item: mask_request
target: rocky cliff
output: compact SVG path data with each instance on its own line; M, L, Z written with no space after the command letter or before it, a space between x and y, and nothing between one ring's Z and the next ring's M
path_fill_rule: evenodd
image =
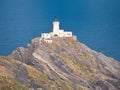
M3 63L1 64L7 67L5 68L11 69L8 67L12 67L16 69L10 70L11 72L11 77L18 81L22 84L28 88L32 88L36 90L38 89L43 90L41 89L48 90L120 90L120 63L113 59L114 58L107 57L101 53L92 50L85 45L79 42L73 37L60 38L58 37L52 38L53 42L51 43L47 43L42 40L43 39L39 37L32 40L32 43L27 45L27 48L20 47L15 50L10 56L16 60L13 61L17 62L13 65L7 61L7 63Z

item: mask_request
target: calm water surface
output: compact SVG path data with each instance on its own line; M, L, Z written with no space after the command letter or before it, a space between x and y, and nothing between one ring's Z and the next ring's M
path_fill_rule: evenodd
M74 3L73 0L58 0L60 1L54 0L53 1L47 0L0 0L0 55L8 55L14 50L18 47L26 47L28 43L31 43L31 39L36 38L34 37L39 37L41 33L46 32L51 32L52 30L52 24L53 18L56 14L60 17L59 19L61 23L61 28L66 30L67 31L72 31L73 33L74 34L78 36L78 40L83 43L84 43L91 48L99 52L101 52L108 56L112 57L118 60L120 60L120 4L119 6L120 0L74 0Z

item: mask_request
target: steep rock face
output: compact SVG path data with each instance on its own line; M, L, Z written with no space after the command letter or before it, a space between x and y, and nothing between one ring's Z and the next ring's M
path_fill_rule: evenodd
M87 90L120 90L120 63L111 58L107 57L101 53L95 52L97 51L92 50L83 44L74 39L74 37L62 38L56 37L51 39L54 41L51 43L47 43L43 41L43 39L38 37L38 38L33 39L31 44L28 44L27 48L20 47L15 50L10 56L19 61L31 66L35 68L41 73L48 77L48 79L53 81L62 80L66 82L71 83L73 86L74 87L70 89L74 89L78 87L79 87L78 90L86 89ZM44 89L46 88L42 87L40 87ZM58 90L60 89L58 88L57 88Z

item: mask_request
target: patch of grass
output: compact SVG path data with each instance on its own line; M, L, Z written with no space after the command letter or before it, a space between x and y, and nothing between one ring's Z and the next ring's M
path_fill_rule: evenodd
M0 56L0 61L10 61L8 62L16 63L17 61L12 58L13 57L7 56Z
M0 60L9 60L7 61L12 60L12 58L4 56L0 56Z
M26 87L19 82L11 78L4 76L0 76L0 87L1 85L0 90L28 90L30 89Z
M86 53L82 51L83 52L81 52L84 57L87 57L87 54Z
M50 80L50 84L49 88L50 86L49 90L58 90L56 89L63 90L73 90L73 89L70 82L68 82L58 79L59 80L51 81Z
M45 75L40 73L39 71L34 68L30 66L27 68L29 76L35 80L40 80L47 81L48 79L46 75L45 77Z
M90 73L88 69L87 69L81 64L75 61L66 54L62 53L59 54L59 55L66 63L73 71L73 73L77 74L77 75L81 75L79 76L88 80L90 80L94 79L92 75L91 77L91 71ZM81 74L78 74L79 72Z
M65 62L66 60L66 63L69 63L74 65L78 67L79 67L80 70L86 74L88 74L87 68L86 70L84 67L84 66L71 59L70 57L62 53L62 54L59 55L64 59Z
M52 85L56 85L54 86L58 88L58 86L60 90L88 90L88 88L83 86L82 85L69 82L68 82L61 80L57 80L53 83L56 83ZM54 89L49 89L52 90Z
M84 66L74 61L73 62L74 64L78 66L80 70L84 72L86 74L88 74L87 69L84 68Z
M78 44L78 41L73 40L72 42L74 45Z

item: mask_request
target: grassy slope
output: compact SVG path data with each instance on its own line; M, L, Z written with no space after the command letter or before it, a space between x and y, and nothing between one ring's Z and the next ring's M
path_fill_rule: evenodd
M0 57L0 90L30 90L31 87L31 89L34 88L39 88L44 89L42 88L51 90L55 89L55 90L59 88L60 89L67 90L71 90L75 89L75 88L79 90L79 89L82 90L86 90L88 89L82 86L73 84L69 82L66 82L62 80L58 79L54 81L50 80L49 79L48 77L41 73L37 70L31 66L29 66L20 62L17 61L9 57L1 56ZM26 84L21 84L21 82L20 81L15 79L16 78L14 70L17 69L16 66L17 65L21 65L26 67L26 72L27 70L28 76L30 78L26 79L27 81L27 85L29 86L24 85ZM8 69L10 70L8 71L12 73L9 73L7 72L7 68ZM31 84L31 82L33 86L33 83L35 87L32 87ZM12 67L10 65L11 63ZM8 64L9 68L7 66Z

